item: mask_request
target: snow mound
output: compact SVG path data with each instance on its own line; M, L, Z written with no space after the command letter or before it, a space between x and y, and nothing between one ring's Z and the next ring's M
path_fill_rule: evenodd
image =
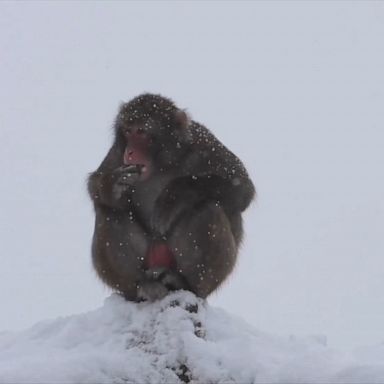
M329 349L322 337L311 337L304 339L278 337L259 332L241 320L209 305L189 292L177 292L156 303L128 303L116 294L109 297L101 308L88 313L42 322L23 332L0 334L0 383L184 383L330 383L384 383L384 345L362 350L349 355Z

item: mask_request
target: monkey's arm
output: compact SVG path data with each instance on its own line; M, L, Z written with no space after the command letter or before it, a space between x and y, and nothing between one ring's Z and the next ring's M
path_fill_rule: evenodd
M244 211L249 205L255 196L256 193L254 185L244 165L239 158L221 143L210 131L200 124L193 122L193 142L189 154L185 160L183 173L194 176L200 189L207 191L211 199L218 200L229 210L240 212Z
M112 208L123 209L130 207L131 200L130 198L131 194L134 190L134 186L140 176L140 170L135 166L121 166L112 171L103 171L99 170L91 174L88 181L88 190L91 198L97 206L99 204Z
M196 205L205 200L207 198L198 192L198 190L192 187L192 177L180 177L173 180L167 185L156 199L153 212L151 219L151 226L155 236L162 237L167 236L179 219L187 214L188 211L192 211Z
M136 166L130 166L124 165L122 160L125 147L125 143L120 140L115 140L109 151L96 171L90 174L88 181L88 192L95 205L100 205L115 209L121 210L130 208L130 195L136 183L140 176L141 169Z
M154 210L151 222L152 228L156 236L167 236L173 229L180 219L189 215L193 215L196 210L203 204L209 202L213 202L222 207L228 215L243 211L252 199L254 194L253 184L245 181L241 184L234 183L230 180L226 180L216 175L210 175L206 176L188 176L175 179L164 189L155 202Z
M210 200L217 201L229 212L243 212L249 205L256 195L256 191L254 185L242 163L230 152L223 151L223 159L217 158L209 159L200 158L194 172L193 171L190 183L191 187L200 192Z
M219 203L227 213L243 212L248 207L255 195L255 189L253 184L249 177L227 177L225 178L216 174L198 177L195 183L197 189L207 196L207 199Z
M152 228L154 232L163 236L170 232L181 218L193 214L196 207L207 202L214 202L222 207L228 216L242 212L248 207L255 195L255 188L242 162L211 133L205 127L193 122L194 130L193 143L181 166L180 172L182 176L173 180L163 191L156 200L152 220Z

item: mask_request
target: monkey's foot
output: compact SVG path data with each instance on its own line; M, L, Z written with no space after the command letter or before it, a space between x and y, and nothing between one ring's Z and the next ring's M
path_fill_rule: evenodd
M168 269L163 267L156 267L148 269L145 273L145 280L138 285L138 297L143 300L154 301L161 299L167 295L169 291L171 291L183 289L187 289L187 285L183 277L179 274L174 271Z
M161 282L155 281L145 281L139 284L137 294L138 298L144 301L155 301L159 300L163 298L167 295L169 291L168 290Z
M148 269L145 273L148 280L153 280L161 282L168 290L174 290L185 289L187 285L184 278L181 275L174 271L169 269L160 267L155 267L157 268L152 268Z

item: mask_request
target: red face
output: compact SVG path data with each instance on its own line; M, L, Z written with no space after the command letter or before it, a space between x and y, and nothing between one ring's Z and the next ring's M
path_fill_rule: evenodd
M151 162L149 148L150 143L150 139L143 128L139 127L133 127L125 130L124 134L127 141L127 145L123 157L123 161L125 165L142 165L141 174L142 178L145 179L150 175L151 171Z

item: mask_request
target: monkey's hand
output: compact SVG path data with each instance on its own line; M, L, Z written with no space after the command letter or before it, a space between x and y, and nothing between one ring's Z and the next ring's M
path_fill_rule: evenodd
M136 183L140 178L141 174L141 165L129 165L119 167L112 171L96 171L89 176L88 187L89 193L95 204L100 204L114 208L125 209L130 204L129 199L121 198L124 196L133 191Z
M169 233L177 222L185 215L192 211L196 204L202 201L202 197L199 193L184 182L178 182L164 189L163 191L157 199L155 203L154 210L151 220L151 226L155 237L164 238Z
M124 165L119 167L114 171L114 175L116 179L116 184L128 186L132 186L133 185L139 180L141 175L142 165L138 165L134 164L136 165Z
M114 180L112 190L113 195L116 200L120 200L124 193L129 191L132 192L136 183L140 178L141 174L141 165L127 165L129 166L124 165L114 170L112 176Z

